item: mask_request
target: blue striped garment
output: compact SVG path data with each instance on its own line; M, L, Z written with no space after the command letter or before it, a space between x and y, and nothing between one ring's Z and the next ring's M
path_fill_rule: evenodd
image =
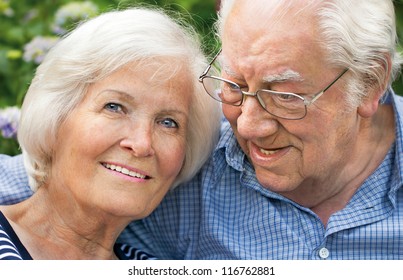
M122 260L156 260L158 259L142 251L127 244L116 243L115 246L115 254L118 250L120 253L116 255Z
M22 260L22 258L20 254L8 235L3 229L3 228L0 224L0 260Z
M22 244L11 226L8 221L0 210L0 260L20 260L27 259L32 260L32 258L28 252Z

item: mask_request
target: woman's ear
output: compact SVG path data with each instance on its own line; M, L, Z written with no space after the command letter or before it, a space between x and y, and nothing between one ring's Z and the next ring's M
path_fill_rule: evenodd
M366 118L370 117L375 114L378 108L380 99L382 98L389 84L390 75L391 71L391 60L389 54L385 54L385 60L379 63L379 67L381 67L380 71L384 72L383 79L369 82L369 84L366 88L368 91L368 96L363 100L358 108L358 113L361 117Z

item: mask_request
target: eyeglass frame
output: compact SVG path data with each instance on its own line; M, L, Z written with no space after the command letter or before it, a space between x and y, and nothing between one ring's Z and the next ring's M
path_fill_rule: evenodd
M320 91L315 94L308 96L312 96L309 100L305 97L300 94L289 92L283 92L264 89L259 89L255 92L251 92L243 91L240 86L236 83L232 81L219 77L207 75L216 59L221 54L222 50L221 48L218 53L214 56L212 60L200 76L199 76L198 80L202 83L205 90L213 99L219 102L237 107L241 106L244 102L246 96L257 97L258 102L265 111L274 116L282 119L293 120L299 120L304 118L307 114L307 107L314 103L321 96L347 72L350 68L345 68L330 84ZM262 105L261 97L260 99L257 92L264 92L272 94L283 94L293 96L298 98L302 100L304 104L305 108L305 112L303 116L299 118L292 118L282 117L270 112L266 108L264 102ZM237 86L242 95L242 97L239 104L234 104L225 102L221 100L218 100L209 93L204 85L203 81L206 77L217 80L233 84Z

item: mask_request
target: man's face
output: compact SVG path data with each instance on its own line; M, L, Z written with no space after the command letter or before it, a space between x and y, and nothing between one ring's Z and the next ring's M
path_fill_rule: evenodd
M346 74L338 81L314 103L308 107L306 117L301 120L286 120L275 117L266 112L254 97L247 97L242 106L238 107L223 104L223 112L231 124L240 145L255 169L257 178L263 186L308 206L318 199L329 194L326 183L343 174L343 170L348 164L350 152L355 149L356 139L359 129L359 120L356 110L347 110L344 89ZM314 16L306 11L298 12L303 6L294 5L284 13L280 10L271 10L267 1L257 2L239 1L231 12L225 26L222 40L223 46L222 57L223 61L222 76L238 84L252 92L262 89L297 93L304 97L309 98L332 82L344 69L327 63L324 50L320 46L320 38Z

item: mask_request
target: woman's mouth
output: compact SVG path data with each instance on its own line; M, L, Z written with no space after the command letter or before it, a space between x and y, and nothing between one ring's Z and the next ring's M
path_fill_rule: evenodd
M143 174L133 171L121 166L113 164L106 163L102 163L103 166L108 169L134 178L144 179L148 179L149 178L147 175Z

